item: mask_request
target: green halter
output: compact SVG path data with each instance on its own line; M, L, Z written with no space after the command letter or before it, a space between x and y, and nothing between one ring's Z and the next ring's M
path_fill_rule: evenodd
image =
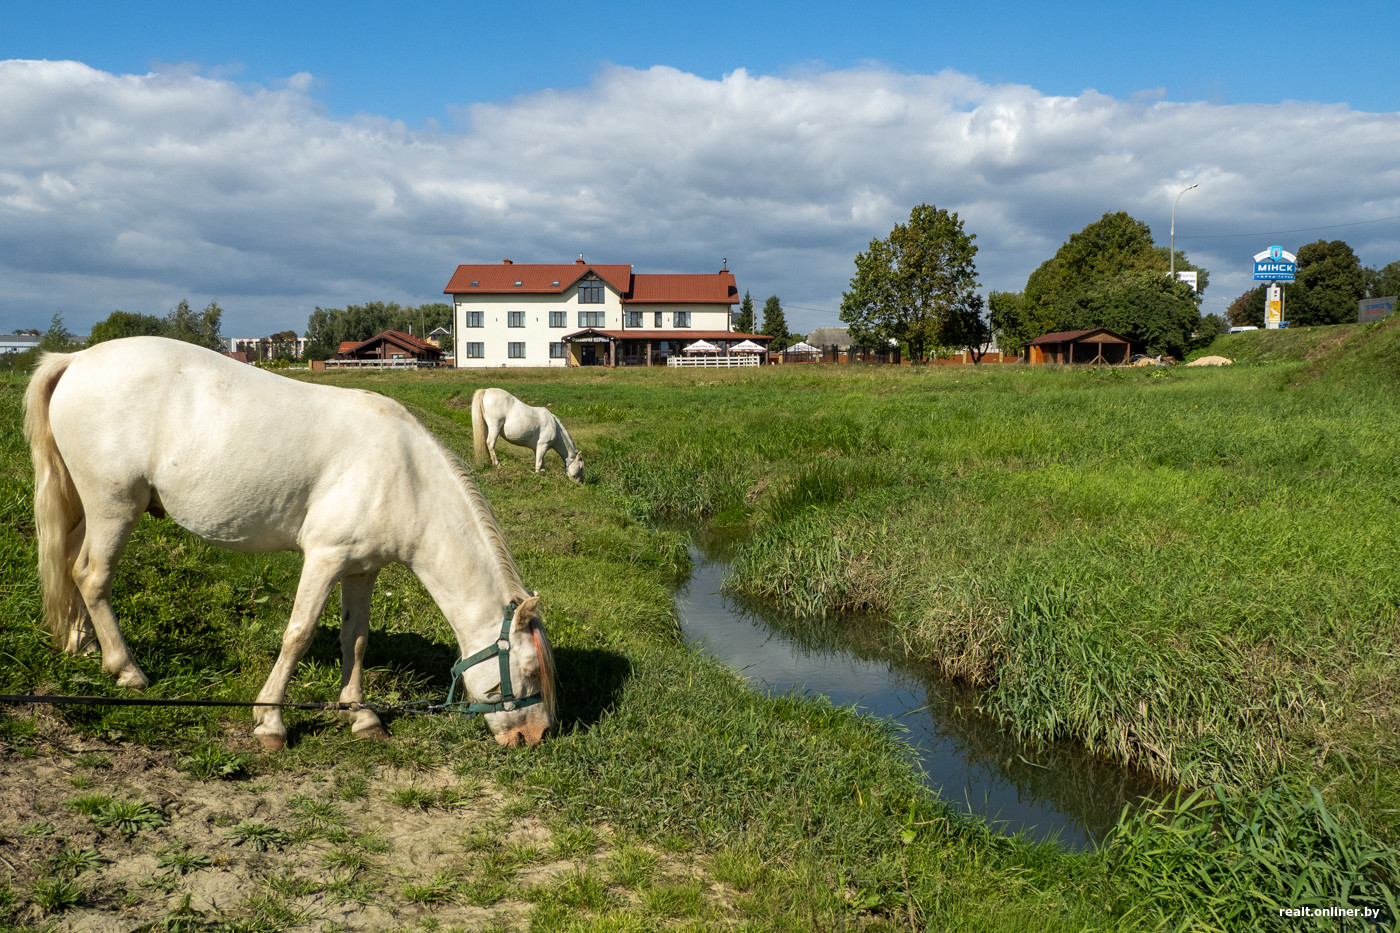
M541 703L543 698L539 693L517 699L513 695L510 676L510 630L517 604L514 600L506 607L498 640L492 645L458 661L451 669L451 683L445 706L452 706L456 685L466 670L493 657L499 657L501 700L494 702L476 702L460 704L458 711L471 714L482 714L517 710Z

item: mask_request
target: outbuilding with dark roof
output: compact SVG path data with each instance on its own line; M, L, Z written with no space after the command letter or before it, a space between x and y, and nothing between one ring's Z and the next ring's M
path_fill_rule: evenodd
M1132 356L1132 340L1108 330L1101 329L1069 331L1046 334L1021 345L1028 350L1026 362L1030 364L1077 364L1126 365Z

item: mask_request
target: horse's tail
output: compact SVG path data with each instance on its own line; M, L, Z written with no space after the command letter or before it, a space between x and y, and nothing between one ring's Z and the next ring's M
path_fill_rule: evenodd
M63 645L70 640L70 634L87 630L87 609L71 574L84 521L84 509L65 462L56 444L50 421L50 402L55 389L77 354L44 354L31 379L25 395L24 434L30 446L35 474L35 497L34 508L38 537L39 572L43 591L43 609L46 623L56 643ZM70 643L69 648L75 650L84 646Z
M471 412L472 416L474 452L477 463L481 464L488 456L486 437L486 430L484 410L484 397L486 389L482 388L475 391L472 398Z

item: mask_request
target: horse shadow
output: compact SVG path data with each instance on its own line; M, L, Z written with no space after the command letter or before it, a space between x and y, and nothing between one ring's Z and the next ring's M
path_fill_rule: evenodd
M632 665L627 657L614 651L594 648L554 647L559 717L557 731L562 734L593 728L616 704L632 674ZM453 647L416 633L375 631L371 633L366 649L365 664L367 668L392 668L408 675L438 702L444 701L451 684L451 668L458 659ZM317 633L304 659L338 667L340 660L339 629L321 628ZM366 700L372 703L371 684L366 683Z

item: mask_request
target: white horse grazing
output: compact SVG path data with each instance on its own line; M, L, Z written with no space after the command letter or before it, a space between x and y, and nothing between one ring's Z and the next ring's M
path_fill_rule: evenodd
M535 449L535 472L541 471L546 453L553 448L564 461L568 477L582 483L584 476L584 462L569 434L559 419L546 408L529 406L501 388L477 389L472 398L473 435L476 458L479 463L488 455L493 466L499 465L495 450L496 440L501 437L513 444Z
M463 687L500 743L536 745L555 720L554 665L533 594L527 591L490 508L461 462L398 403L369 392L306 384L253 368L192 345L154 336L109 341L78 353L43 356L26 393L25 429L36 471L35 504L45 616L57 642L70 651L92 650L94 629L104 667L124 687L143 688L149 681L131 657L110 604L114 565L142 512L168 516L205 541L244 552L301 551L305 560L281 652L256 702L280 703L334 585L341 581L342 704L363 702L362 675L372 588L380 568L396 560L408 566L422 581L456 633ZM255 706L255 735L270 750L284 748L287 732L278 706ZM386 738L380 719L369 709L343 712L358 737Z

